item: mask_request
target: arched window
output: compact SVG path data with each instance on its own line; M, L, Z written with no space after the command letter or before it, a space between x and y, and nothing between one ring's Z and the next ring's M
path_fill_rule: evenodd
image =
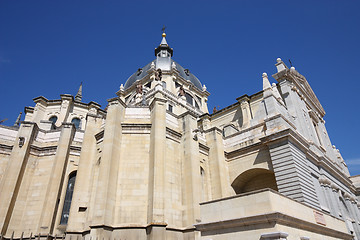
M78 118L73 118L71 122L72 123L74 124L76 129L81 129L81 120Z
M185 93L186 100L189 104L193 106L193 99L191 95L187 93Z
M190 105L199 109L199 104L197 102L189 93L185 92L185 95L187 103L191 104Z
M53 116L49 118L49 122L50 120L52 123L52 127L50 128L55 129L56 127L55 128L55 123L56 123L58 118L56 117L58 116Z
M69 175L69 178L66 190L65 198L62 212L61 217L60 224L62 225L66 225L68 222L69 215L72 198L73 193L74 189L75 182L76 176L76 171Z

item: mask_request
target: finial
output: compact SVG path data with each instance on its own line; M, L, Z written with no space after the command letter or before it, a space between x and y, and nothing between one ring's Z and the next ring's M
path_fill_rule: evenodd
M282 58L277 58L277 63L275 65L277 69L277 72L280 72L284 70L288 69L284 62L280 59Z
M263 90L269 89L270 88L271 90L271 86L270 83L268 79L267 73L264 72L262 75L263 81Z
M82 81L79 87L78 91L75 97L75 101L77 101L81 102L82 100Z
M166 33L165 32L166 27L165 24L162 28L162 30L163 34L162 32L162 37L166 37Z
M22 117L22 112L20 112L14 124L14 126L19 126L20 125L21 115Z
M295 67L293 65L290 69L290 70L295 71Z

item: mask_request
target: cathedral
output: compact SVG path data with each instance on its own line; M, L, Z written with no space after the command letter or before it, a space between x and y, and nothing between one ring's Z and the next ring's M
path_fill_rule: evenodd
M231 106L209 112L207 102L210 93L194 74L173 60L173 52L163 32L161 44L154 50L156 58L130 76L104 108L95 102L82 102L82 85L76 95L62 94L59 99L48 99L42 96L34 98L34 106L26 107L24 121L17 120L14 126L0 126L0 240L63 240L133 240L228 240L285 239L289 240L360 239L360 204L359 199L360 177L351 177L339 150L331 144L323 118L326 113L305 77L293 67L289 69L279 57L275 62L276 72L271 76L278 82L271 84L266 73L262 74L263 89L255 94L239 96Z

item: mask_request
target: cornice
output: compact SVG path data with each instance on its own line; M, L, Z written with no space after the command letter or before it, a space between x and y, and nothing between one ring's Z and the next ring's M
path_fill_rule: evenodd
M127 106L119 97L113 97L115 98L111 98L107 100L109 105L118 104L122 105L125 109Z
M188 111L185 112L179 115L178 114L178 118L182 118L188 115L189 115L195 118L196 120L198 117L198 115L193 112L188 110Z
M215 132L216 131L221 134L222 134L222 130L220 128L216 127L212 127L206 130L204 130L204 133L214 132L213 131Z

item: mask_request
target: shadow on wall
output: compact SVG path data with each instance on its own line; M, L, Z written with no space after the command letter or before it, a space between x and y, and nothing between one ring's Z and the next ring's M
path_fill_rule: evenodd
M278 191L275 176L273 172L267 169L255 168L256 169L251 169L246 171L241 174L235 179L231 185L235 192L238 194L249 192L266 188L270 188L276 191Z
M236 111L236 112L232 120L230 121L233 122L237 122L237 123L240 129L241 128L243 127L243 115L241 109L242 108L238 108Z

